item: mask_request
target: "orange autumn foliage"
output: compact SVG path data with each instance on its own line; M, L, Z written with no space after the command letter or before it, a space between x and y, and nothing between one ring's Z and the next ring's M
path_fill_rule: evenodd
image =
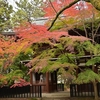
M79 16L79 18L81 14L85 13L85 17L88 18L86 17L91 17L91 16L93 13L94 10L96 12L95 8L92 6L92 4L82 1L79 1L79 2L75 4L71 7L65 10L62 14L63 15L67 17L75 17ZM54 0L51 5L51 3L48 4L48 6L44 8L44 10L46 13L45 12L45 17L55 17L55 16L57 13L58 12L65 6L69 5L70 3L74 1L75 0ZM52 5L53 5L53 8L52 6ZM55 11L56 9L56 13Z
M3 37L1 34L0 43L0 53L1 59L5 59L4 65L3 63L4 68L6 68L12 63L14 58L21 52L25 50L26 48L30 46L34 43L36 43L47 40L48 39L53 39L51 38L57 39L61 37L63 35L67 36L69 34L66 32L51 32L47 31L46 27L45 26L35 25L31 25L27 23L26 26L20 26L20 27L15 29L15 36L10 38L7 40L1 37Z

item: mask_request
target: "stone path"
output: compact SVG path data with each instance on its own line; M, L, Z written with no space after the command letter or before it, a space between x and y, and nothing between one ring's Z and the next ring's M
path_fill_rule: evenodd
M62 92L49 93L43 93L42 96L43 96L42 100L69 100L70 96L70 92L68 91L60 91Z

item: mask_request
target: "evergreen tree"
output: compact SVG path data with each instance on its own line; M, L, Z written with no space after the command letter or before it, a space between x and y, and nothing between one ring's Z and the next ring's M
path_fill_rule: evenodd
M12 6L8 4L7 0L0 0L0 31L8 30L11 29L11 14L13 11L13 10Z
M13 14L12 20L14 24L15 22L15 25L13 26L19 25L25 22L33 23L34 22L34 18L42 17L44 14L42 7L44 6L44 4L43 0L29 0L31 1L25 0L20 0L18 3L16 0L15 4L16 2L17 8L16 7L17 11Z

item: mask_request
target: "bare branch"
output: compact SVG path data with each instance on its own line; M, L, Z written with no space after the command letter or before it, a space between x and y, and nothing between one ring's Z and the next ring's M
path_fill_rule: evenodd
M51 1L52 0L49 0L50 4L57 15L57 12ZM61 19L61 22L65 24L66 28L67 27L66 23L59 17L58 18L60 21Z

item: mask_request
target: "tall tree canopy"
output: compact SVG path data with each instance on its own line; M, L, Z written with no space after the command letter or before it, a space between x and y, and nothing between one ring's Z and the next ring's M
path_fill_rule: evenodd
M13 9L11 5L8 5L10 4L6 1L8 0L0 0L0 31L2 31L11 29L11 14L13 11Z
M15 25L13 26L18 25L21 23L28 22L33 23L34 22L34 18L42 17L44 14L43 8L42 8L44 4L44 0L29 0L31 1L25 0L20 0L18 3L16 0L15 4L16 2L17 8L16 7L17 11L15 11L15 13L13 15L12 20Z

